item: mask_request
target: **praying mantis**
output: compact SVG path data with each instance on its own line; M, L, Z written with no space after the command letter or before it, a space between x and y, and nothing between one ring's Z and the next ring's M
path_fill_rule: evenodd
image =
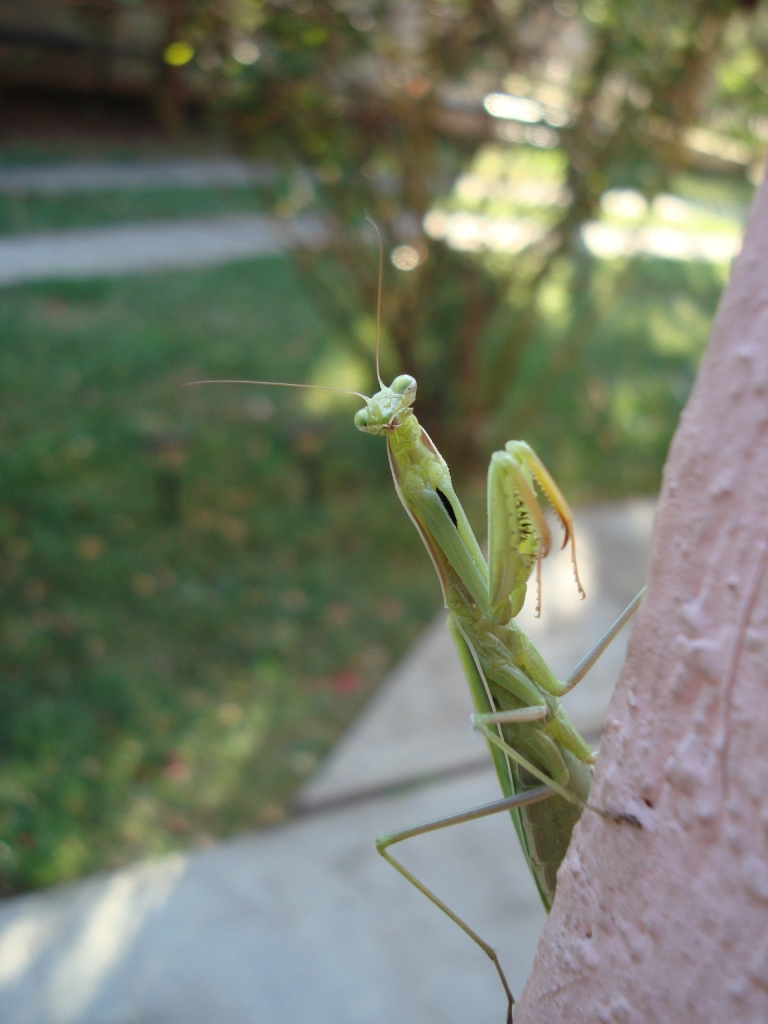
M585 596L578 574L571 512L556 484L529 444L513 440L491 457L488 478L488 560L484 556L453 489L447 465L412 411L417 386L413 376L399 375L389 387L383 386L354 417L358 430L386 436L391 471L398 496L422 538L436 570L448 612L447 625L459 655L474 704L473 724L486 737L504 798L473 810L380 836L375 845L392 866L447 915L483 950L495 966L508 1000L507 1022L512 1022L513 997L496 953L472 928L390 854L389 846L426 832L508 810L546 911L554 900L557 871L565 855L573 829L587 803L595 755L568 718L559 702L585 675L639 606L642 590L564 683L557 679L525 633L513 622L523 605L529 579L551 547L550 532L534 489L534 482L550 502L565 530L564 545L570 543L576 587ZM632 815L591 808L614 821L640 825Z
M507 998L507 1024L512 1023L514 999L496 952L460 917L391 854L390 846L421 834L508 810L543 904L549 912L555 896L557 871L565 856L575 824L586 807L618 823L640 824L634 816L588 805L595 754L570 721L559 701L582 679L639 606L642 590L563 683L557 679L528 637L514 622L524 603L528 583L536 569L540 608L540 565L552 546L550 531L536 493L536 487L550 503L565 532L563 547L569 544L577 591L585 597L578 573L571 511L555 482L531 447L523 441L511 441L492 455L488 475L488 558L484 556L452 485L447 464L413 412L418 383L411 375L401 374L387 387L379 373L379 339L377 330L376 369L379 389L372 397L338 388L326 389L355 395L366 403L353 418L359 431L384 436L396 493L423 540L436 571L448 614L446 623L460 659L474 704L473 725L486 739L504 798L475 809L377 837L376 847L385 860L460 927L493 962ZM242 383L302 388L312 385L265 381L225 380L192 383ZM379 311L381 299L382 255L379 251Z

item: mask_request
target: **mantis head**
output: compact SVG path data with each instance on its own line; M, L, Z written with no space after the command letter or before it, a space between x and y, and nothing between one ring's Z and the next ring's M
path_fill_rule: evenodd
M399 425L401 414L410 408L415 400L417 387L416 380L408 374L402 374L395 378L390 387L382 386L380 391L367 400L365 407L357 412L354 418L354 425L361 431L375 434L388 433Z

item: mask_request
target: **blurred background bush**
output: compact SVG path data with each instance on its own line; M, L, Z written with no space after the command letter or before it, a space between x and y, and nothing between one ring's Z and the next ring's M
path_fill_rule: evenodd
M21 283L0 290L0 672L0 887L16 892L282 819L296 784L308 774L440 603L431 568L393 493L382 445L352 428L355 401L336 396L239 388L183 389L198 377L250 377L372 389L378 259L369 213L385 238L382 376L408 371L419 379L419 415L452 466L456 483L480 527L489 452L512 436L530 440L574 502L655 493L668 445L692 381L761 164L766 135L768 4L749 2L437 0L255 0L22 4L0 2L1 170L13 172L0 191L0 243L31 234L140 223L159 232L167 222L269 214L289 226L308 213L320 219L323 242L209 268ZM219 156L236 153L254 173L229 182L97 188L39 189L34 172L99 162L118 167Z

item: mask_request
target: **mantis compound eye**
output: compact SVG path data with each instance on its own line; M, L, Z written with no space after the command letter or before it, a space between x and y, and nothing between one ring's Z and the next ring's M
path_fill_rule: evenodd
M369 414L367 408L362 408L354 415L354 425L358 430L365 431L368 425L369 419Z
M416 381L411 375L404 374L396 377L391 386L391 390L397 394L402 395L406 395L415 394L417 385Z

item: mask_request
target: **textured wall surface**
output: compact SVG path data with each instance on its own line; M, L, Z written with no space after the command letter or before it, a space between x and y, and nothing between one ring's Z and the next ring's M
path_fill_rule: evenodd
M768 1020L768 188L763 183L756 196L742 249L720 304L705 357L670 451L654 533L649 589L633 631L627 664L608 716L592 799L595 805L635 813L644 828L613 824L592 813L584 813L559 876L558 895L515 1018L517 1024L587 1021L638 1024L702 1021L764 1022Z

